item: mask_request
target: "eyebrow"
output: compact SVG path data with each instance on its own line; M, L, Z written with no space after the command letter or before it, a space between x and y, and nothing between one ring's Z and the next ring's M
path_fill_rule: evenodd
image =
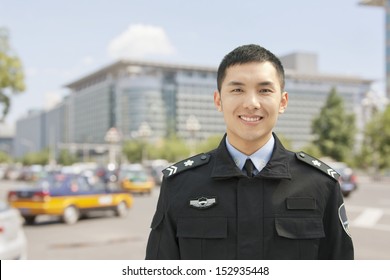
M245 84L245 83L237 81L232 81L228 83L227 86L244 86ZM275 84L273 82L269 81L263 81L265 82L261 82L256 85L261 86L270 86L275 87Z

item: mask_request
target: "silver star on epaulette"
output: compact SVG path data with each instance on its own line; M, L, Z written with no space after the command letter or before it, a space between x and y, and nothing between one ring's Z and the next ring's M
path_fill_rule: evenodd
M317 160L313 160L312 163L316 166L320 167L321 165L321 163Z
M186 160L188 161L184 162L184 166L189 167L187 166L192 166L194 162L193 160Z

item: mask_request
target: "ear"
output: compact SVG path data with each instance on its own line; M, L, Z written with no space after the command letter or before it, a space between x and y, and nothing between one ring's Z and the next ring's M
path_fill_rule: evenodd
M218 111L221 112L222 110L222 105L221 96L218 90L217 89L214 93L214 103Z
M287 92L283 92L281 98L281 100L279 108L279 114L283 114L284 113L286 108L287 108L288 102L288 94Z

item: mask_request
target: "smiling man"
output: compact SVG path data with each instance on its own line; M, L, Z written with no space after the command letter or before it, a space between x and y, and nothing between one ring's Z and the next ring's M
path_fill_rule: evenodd
M288 94L284 89L284 70L279 58L259 45L245 45L235 49L224 57L218 69L217 90L214 94L214 102L216 107L223 115L226 125L226 133L217 149L176 163L163 171L164 177L156 212L152 221L146 255L146 259L353 259L353 245L348 229L348 222L338 180L338 174L327 165L302 152L294 153L284 148L273 131L279 115L286 110L288 102Z

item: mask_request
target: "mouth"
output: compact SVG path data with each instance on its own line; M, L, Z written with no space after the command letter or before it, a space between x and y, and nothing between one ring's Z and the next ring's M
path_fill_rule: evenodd
M264 118L260 116L251 116L243 115L239 115L239 118L245 122L248 123L256 123L262 120Z

